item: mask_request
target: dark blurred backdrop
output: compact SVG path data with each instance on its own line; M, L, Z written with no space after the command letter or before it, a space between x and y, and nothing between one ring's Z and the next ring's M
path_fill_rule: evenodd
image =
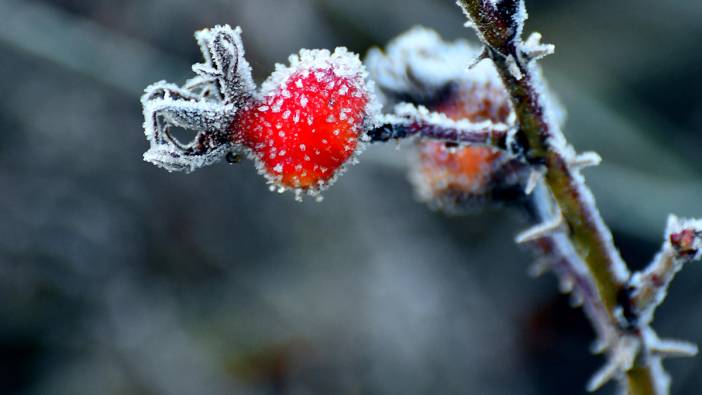
M260 81L297 49L343 45L362 54L416 24L430 26L449 38L472 37L452 0L0 0L0 197L0 394L99 394L578 394L602 360L587 351L594 334L579 310L572 309L551 275L534 280L526 275L531 256L511 242L526 222L510 210L493 210L462 218L447 218L418 204L406 179L405 151L373 146L318 204L271 193L250 164L213 166L190 175L168 173L140 160L146 145L141 126L140 90L161 78L181 83L200 56L191 34L197 29L223 23L242 25L249 58ZM702 2L643 0L528 0L528 30L539 30L558 52L544 61L546 75L568 109L567 135L579 150L596 149L605 159L604 165L586 173L625 257L640 268L658 248L668 212L701 217L702 79ZM687 268L674 285L656 320L660 334L702 342L702 264ZM674 394L699 394L702 387L702 358L666 362L674 376Z

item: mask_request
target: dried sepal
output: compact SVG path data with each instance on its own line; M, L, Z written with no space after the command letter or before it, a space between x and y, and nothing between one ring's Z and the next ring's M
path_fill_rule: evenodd
M204 29L196 32L195 37L200 47L205 63L199 63L192 66L193 71L205 82L217 83L218 92L225 103L236 103L241 106L247 102L251 94L255 91L256 87L252 77L252 70L245 56L240 27L232 28L228 25L214 27L210 29Z
M161 81L147 87L142 98L144 121L144 132L150 147L143 157L145 161L150 162L169 171L183 171L190 172L218 161L231 149L223 131L227 128L237 110L235 105L231 104L222 106L204 97L199 93ZM178 127L193 131L197 134L191 142L184 143L177 140L171 133L172 128Z

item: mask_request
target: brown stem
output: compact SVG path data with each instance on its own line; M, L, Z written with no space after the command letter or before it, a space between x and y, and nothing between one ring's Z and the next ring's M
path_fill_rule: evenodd
M523 58L517 39L509 34L497 34L493 31L505 29L504 15L493 8L489 0L463 0L459 1L469 13L489 48L489 53L510 95L526 145L527 154L531 161L543 164L546 168L546 182L561 211L570 231L570 238L576 250L585 262L595 278L598 289L603 302L612 315L617 303L617 295L627 278L628 272L596 207L590 191L569 162L572 158L567 157L567 148L562 134L557 125L550 121L546 99L542 95L542 86L534 66L518 60ZM519 73L514 72L515 65L519 69ZM498 20L502 24L492 24Z
M379 126L367 132L367 135L372 143L385 142L392 140L399 140L417 137L432 140L443 141L447 143L478 145L486 145L503 150L509 150L509 131L505 129L499 129L494 127L494 125L488 125L482 128L477 128L463 129L454 125L445 125L438 123L433 123L427 120L415 120L407 122L389 122Z

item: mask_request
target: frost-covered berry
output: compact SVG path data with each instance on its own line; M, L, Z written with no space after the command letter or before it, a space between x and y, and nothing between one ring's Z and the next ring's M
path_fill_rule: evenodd
M466 119L475 123L486 121L511 127L515 121L509 97L492 62L481 62L468 69L468 65L480 55L480 50L463 41L447 43L435 32L421 27L417 27L393 40L385 51L372 50L366 61L369 71L388 104L402 100L425 106L430 110L442 113L454 120ZM449 212L462 211L473 203L494 199L520 178L508 172L515 170L506 154L489 147L447 145L443 142L420 140L416 143L417 154L410 174L420 198L433 206Z
M357 56L340 47L333 54L326 50L303 50L297 55L290 56L290 66L278 65L269 79L258 89L251 76L251 67L245 58L240 29L225 25L199 31L195 35L205 61L192 66L196 76L180 86L161 81L147 87L142 98L145 122L144 130L150 146L143 159L169 171L192 171L245 151L255 160L259 169L276 190L293 189L315 195L328 186L360 152L367 131L377 125L379 111L365 67ZM172 133L173 127L195 131L195 138L188 142L178 140Z
M231 132L234 139L239 140L249 149L257 161L259 168L271 183L279 187L301 190L314 193L328 186L361 149L366 130L373 125L376 110L366 80L366 72L357 55L352 54L343 49L338 49L332 54L325 50L302 50L299 55L290 57L290 66L278 65L277 70L263 85L260 97L239 113L231 125Z

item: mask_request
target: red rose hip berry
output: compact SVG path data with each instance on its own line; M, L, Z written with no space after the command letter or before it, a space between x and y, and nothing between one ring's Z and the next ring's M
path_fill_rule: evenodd
M302 50L299 56L290 56L291 65L287 67L279 65L271 77L263 84L260 95L252 104L241 110L232 124L231 130L235 139L239 139L255 158L259 168L272 184L283 189L290 188L315 193L328 186L360 149L365 132L373 122L373 104L366 81L366 72L358 57L342 49L338 49L332 54L325 50Z

